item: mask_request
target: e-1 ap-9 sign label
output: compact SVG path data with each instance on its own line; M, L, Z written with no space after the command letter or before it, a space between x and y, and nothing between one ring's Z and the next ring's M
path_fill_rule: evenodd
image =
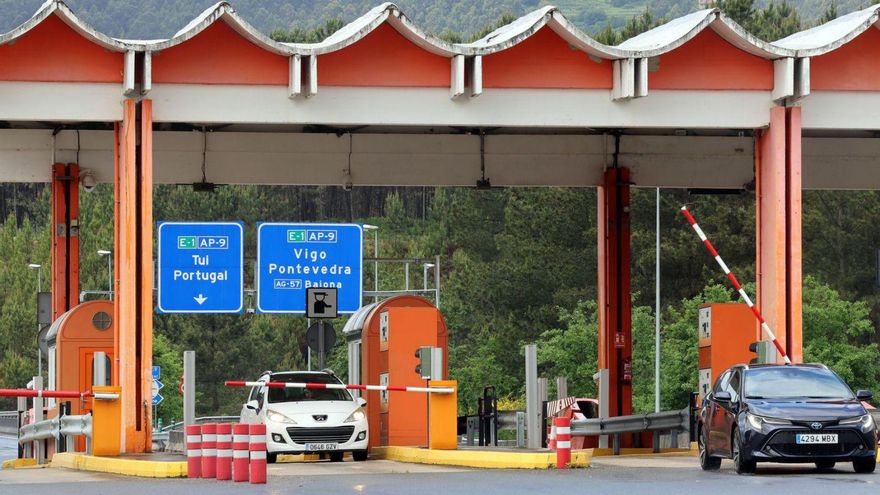
M310 224L262 223L257 226L258 242L256 285L256 311L263 313L305 313L306 289L312 287L333 287L338 290L338 313L352 313L358 310L362 305L363 259L362 252L363 234L361 226L354 224Z
M200 223L184 222L159 222L158 229L158 298L157 310L161 313L240 313L243 309L243 224L231 222Z

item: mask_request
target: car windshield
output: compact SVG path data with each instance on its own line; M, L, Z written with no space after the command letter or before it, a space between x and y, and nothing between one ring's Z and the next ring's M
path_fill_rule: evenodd
M352 401L351 395L345 390L335 389L277 388L268 388L268 403L316 401ZM338 379L330 375L322 373L283 373L281 374L274 374L270 377L272 382L300 383L315 383L336 384L340 383Z
M825 369L817 368L805 368L786 366L748 369L745 373L744 393L745 399L792 399L796 398L819 399L852 399L853 395L848 386L834 373Z

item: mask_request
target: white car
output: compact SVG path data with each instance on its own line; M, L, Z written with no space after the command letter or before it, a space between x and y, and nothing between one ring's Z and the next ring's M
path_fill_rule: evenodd
M294 454L313 453L328 454L332 462L342 461L345 452L351 452L355 461L367 460L369 434L366 414L363 408L367 403L362 397L355 400L347 390L339 389L283 388L258 386L252 388L247 402L241 410L241 422L251 424L264 423L267 430L267 461L274 464L279 454ZM258 381L269 382L341 384L340 380L331 372L325 371L318 372L290 371L286 372L265 372Z

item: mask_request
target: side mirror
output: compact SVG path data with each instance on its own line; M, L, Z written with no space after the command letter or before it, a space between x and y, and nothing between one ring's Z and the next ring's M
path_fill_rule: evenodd
M357 400L357 402L360 407L365 407L367 404L367 402L364 398L360 397Z
M862 389L864 390L858 390L857 395L856 393L856 398L861 401L865 401L869 400L873 398L873 394L870 390L866 390Z
M718 391L720 392L716 392L713 396L714 400L718 401L719 402L730 402L732 397L730 393L726 391Z
M259 408L259 404L257 400L249 400L245 405L246 408L254 411L258 411L260 407Z

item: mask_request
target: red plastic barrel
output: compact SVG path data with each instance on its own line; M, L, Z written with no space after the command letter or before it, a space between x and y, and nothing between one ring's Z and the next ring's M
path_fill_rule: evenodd
M266 426L263 424L250 424L249 429L250 472L250 484L265 484L267 479L267 463Z
M216 478L216 460L217 424L204 424L202 427L202 478Z
M219 480L232 480L232 424L217 424L217 437L216 478Z
M249 481L249 425L245 424L235 424L232 429L233 433L233 480L237 482Z
M553 424L556 431L557 465L557 469L566 469L571 461L571 419L567 417L553 418Z
M187 467L187 474L188 478L199 478L201 475L201 425L189 425L185 427L186 439Z

